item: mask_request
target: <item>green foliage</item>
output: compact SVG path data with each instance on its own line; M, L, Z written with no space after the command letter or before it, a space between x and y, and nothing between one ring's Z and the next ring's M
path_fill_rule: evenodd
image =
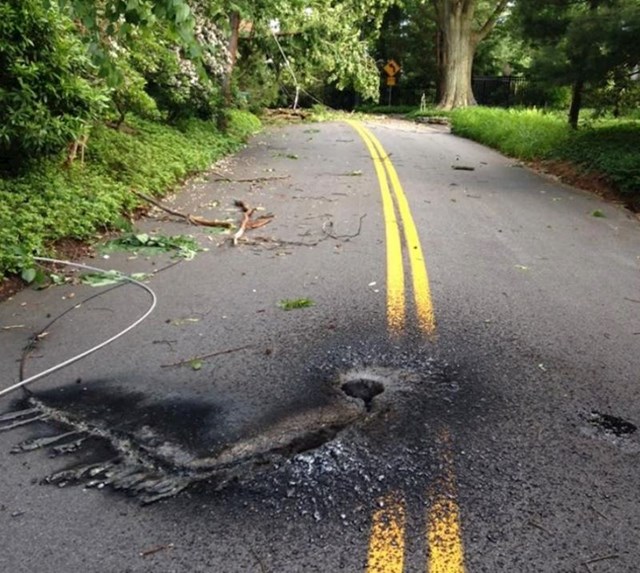
M144 78L146 91L156 103L159 109L165 112L171 121L192 117L203 119L211 119L217 116L222 105L220 89L209 76L202 72L194 62L184 57L168 35L166 29L158 27L153 35L134 42L128 50L132 67Z
M261 130L262 126L260 119L256 116L250 113L235 109L231 109L226 111L226 114L228 121L227 133L236 140L245 141L251 136L257 133Z
M106 271L84 273L79 276L79 282L93 287L98 287L114 285L122 282L130 278L137 281L146 281L153 276L149 273L133 273L129 275L126 275L119 271L115 270L110 270Z
M323 99L324 92L329 87L342 91L352 89L365 98L377 99L380 74L370 53L371 44L378 35L383 14L392 0L342 1L325 0L280 2L265 1L235 7L254 25L251 37L242 41L240 46L241 52L236 77L239 90L248 93L249 105L267 105L275 103L288 106L293 102L296 84L314 99ZM268 86L252 92L257 77L265 78ZM280 87L280 94L274 94L273 85ZM257 97L265 97L261 102Z
M478 107L456 110L451 114L452 126L454 133L480 142L495 148L506 154L527 160L543 158L551 155L557 147L564 145L570 136L569 128L556 116L535 109L521 110L511 110Z
M42 0L8 0L0 4L0 116L0 154L7 163L1 167L14 166L28 156L55 153L86 131L91 122L103 112L108 101L105 90L98 87L90 80L94 71L80 41L74 34L73 23L54 6L45 9Z
M397 85L393 88L393 103L418 105L424 92L429 102L435 102L438 71L436 57L436 51L431 40L435 38L437 27L433 18L432 7L429 3L414 0L407 0L401 4L397 3L390 7L383 20L381 33L376 43L375 52L376 59L382 65L392 58L402 66ZM386 101L387 90L386 86L382 84L380 102Z
M594 124L575 133L567 144L557 148L554 154L558 158L569 160L579 165L588 172L602 173L624 193L640 196L640 122L610 122L600 125Z
M84 166L75 165L68 169L62 168L60 158L42 159L32 164L28 172L0 179L0 276L5 273L18 273L25 268L30 268L33 255L50 253L53 243L62 238L92 239L98 231L113 227L122 228L123 212L131 212L138 203L130 188L148 194L162 195L189 174L207 168L219 157L236 149L248 133L247 126L257 127L256 121L247 118L247 112L233 112L230 119L230 135L221 135L213 122L191 119L176 126L169 126L132 117L126 133L98 125L94 131Z
M197 242L193 237L180 235L172 236L167 236L154 234L138 233L129 233L108 242L102 247L102 251L108 252L124 250L149 255L161 253L171 253L175 257L190 260L194 258L197 252L201 250Z
M311 307L315 304L311 299L307 298L299 298L297 299L284 299L278 302L278 307L283 310L287 311L305 308Z
M640 44L636 41L640 30L640 6L637 0L519 0L514 7L514 21L519 24L520 35L528 42L533 51L533 59L530 75L546 83L574 87L574 94L571 120L576 124L584 93L591 104L601 109L608 107L619 114L625 106L632 106L633 97L628 97L633 90L632 75L640 59Z

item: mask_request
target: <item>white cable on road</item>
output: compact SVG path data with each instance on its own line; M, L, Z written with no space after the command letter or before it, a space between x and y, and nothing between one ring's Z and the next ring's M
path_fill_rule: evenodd
M144 321L153 311L157 304L157 297L154 291L149 287L143 283L126 275L122 275L120 279L140 287L146 291L151 296L151 304L148 310L138 319L123 330L103 342L54 366L27 378L7 388L0 390L0 397L12 392L33 382L68 366L107 346L127 333ZM103 273L107 270L78 263L42 257L33 257L37 261L64 265L95 272Z

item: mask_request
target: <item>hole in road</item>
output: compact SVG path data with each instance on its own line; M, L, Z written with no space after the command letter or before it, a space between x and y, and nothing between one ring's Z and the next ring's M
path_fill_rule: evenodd
M629 435L635 433L637 430L637 426L630 422L616 416L605 414L595 411L591 411L588 420L590 424L600 429L613 434L619 437Z
M367 411L371 410L373 399L378 395L384 392L385 388L383 384L376 380L361 378L347 381L341 385L341 389L346 395L363 401Z

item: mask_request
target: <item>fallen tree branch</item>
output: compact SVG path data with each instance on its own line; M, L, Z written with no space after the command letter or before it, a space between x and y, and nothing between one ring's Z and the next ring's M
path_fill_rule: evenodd
M243 216L240 226L232 238L232 245L237 246L239 240L245 233L248 230L260 228L271 222L274 216L270 214L264 215L253 220L252 217L256 211L256 208L250 208L243 200L236 200L234 204L241 209Z
M228 354L239 351L251 348L255 345L244 345L246 346L237 347L214 352L199 356L197 356L187 359L178 361L173 363L163 364L162 363L161 368L165 368L181 366L193 363L195 361L201 361L218 356Z
M286 246L316 247L321 243L329 239L339 240L350 239L356 237L361 234L363 219L367 216L364 214L360 217L358 229L355 233L344 235L336 235L328 231L327 230L327 223L331 223L331 228L333 225L331 221L326 221L322 226L323 237L315 241L294 241L272 238L274 237L262 237L258 236L250 240L246 238L243 242L246 244L273 244L275 248Z
M153 198L139 192L132 190L133 194L156 207L169 214L184 219L189 223L194 225L210 227L216 227L230 229L234 227L234 224L228 221L214 220L210 220L203 217L186 214L176 211L165 206Z
M266 176L250 178L230 178L225 176L218 172L213 171L214 175L218 176L217 182L224 181L222 182L243 183L251 183L268 181L277 180L282 180L290 178L290 175L272 176Z

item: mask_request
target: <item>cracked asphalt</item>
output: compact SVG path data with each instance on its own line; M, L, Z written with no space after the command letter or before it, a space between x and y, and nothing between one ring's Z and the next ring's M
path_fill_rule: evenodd
M335 571L620 573L637 571L640 517L637 426L640 422L640 220L622 208L529 171L511 159L438 129L389 119L366 122L396 168L422 244L437 327L435 337L426 338L414 320L415 305L407 295L407 320L401 332L390 334L387 318L387 239L379 181L371 157L358 133L344 122L270 127L238 154L188 183L165 203L185 213L239 220L235 199L276 215L270 225L251 231L233 248L228 236L152 211L135 225L142 233L191 234L203 250L193 259L173 265L169 254L99 253L85 263L129 273L158 271L147 282L160 299L156 311L138 328L105 349L32 385L33 395L2 398L0 412L32 412L0 423L0 429L42 414L47 416L0 433L0 570L15 572L322 572ZM25 375L32 375L118 332L146 310L149 296L129 284L83 302L101 290L73 282L41 291L27 290L0 304L1 387L18 381L20 360L33 335L68 308L74 309L50 326L25 361ZM436 564L430 512L444 492L457 503L463 565L443 570ZM398 506L401 547L388 547L378 563L373 556L377 514ZM285 312L279 301L309 298L314 305ZM52 444L46 439L70 431L77 433ZM445 487L449 470L455 477L455 492ZM348 396L343 385L355 380Z

